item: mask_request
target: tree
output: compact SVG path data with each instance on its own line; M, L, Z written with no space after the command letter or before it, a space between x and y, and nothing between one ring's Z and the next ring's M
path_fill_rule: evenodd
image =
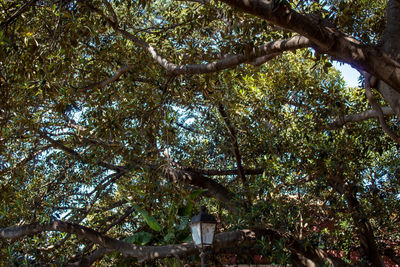
M196 260L197 250L190 241L189 219L205 203L220 221L213 251L215 263L222 262L224 255L252 256L261 254L267 262L311 266L328 263L334 266L385 266L384 259L400 264L398 227L400 204L398 120L400 116L400 45L396 38L400 32L400 2L396 0L349 1L339 0L313 1L246 0L202 1L110 1L32 0L28 1L1 1L0 64L1 103L0 110L1 140L0 171L0 243L2 264L27 264L89 265L97 261L104 265L144 262L154 265L171 263L169 258L174 257L188 262ZM339 72L332 67L332 60L350 64L362 73L360 88L346 88ZM354 253L360 256L358 262L351 261Z

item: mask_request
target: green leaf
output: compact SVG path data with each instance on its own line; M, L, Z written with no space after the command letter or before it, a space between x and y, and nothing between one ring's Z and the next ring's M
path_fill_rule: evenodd
M130 243L139 245L143 245L141 246L148 244L153 236L151 233L145 232L139 232L125 238L124 241Z
M185 239L184 238L182 242L186 242L185 243L193 241L192 235L190 233Z
M168 234L164 236L164 241L168 243L169 242L175 237L174 233L172 232L168 232Z
M132 205L135 209L144 219L149 226L151 228L156 231L160 231L163 229L153 216L149 215L148 212L137 205L134 204Z
M184 206L179 208L178 211L178 215L182 217L189 216L190 216L193 209L193 203L191 202L189 203L188 204Z
M196 199L199 195L200 195L208 190L209 189L198 189L200 190L196 190L192 192L191 191L190 198L192 200Z
M183 216L180 224L177 225L177 230L180 231L184 230L187 226L188 225L190 220L188 216Z

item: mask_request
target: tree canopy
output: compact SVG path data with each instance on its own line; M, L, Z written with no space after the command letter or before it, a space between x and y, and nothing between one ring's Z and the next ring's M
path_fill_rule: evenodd
M208 259L218 266L235 256L238 263L255 262L256 256L266 263L289 264L296 266L382 266L400 264L400 171L399 167L400 69L400 0L315 0L311 1L283 0L95 0L85 1L63 0L1 1L0 7L0 265L56 266L122 265L175 266L198 263L198 250L191 241L189 222L203 204L218 220L216 240ZM360 87L347 87L340 73L332 66L333 61L349 64L360 71Z

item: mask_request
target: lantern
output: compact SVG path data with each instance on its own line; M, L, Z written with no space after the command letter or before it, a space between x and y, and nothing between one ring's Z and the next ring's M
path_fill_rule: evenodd
M213 244L214 235L216 226L216 219L211 215L207 213L206 209L203 205L200 210L200 213L192 218L190 225L192 233L193 240L196 246L201 248L209 246Z

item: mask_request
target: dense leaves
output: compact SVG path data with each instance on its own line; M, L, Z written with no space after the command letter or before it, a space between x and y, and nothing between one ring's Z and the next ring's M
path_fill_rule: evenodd
M267 263L294 263L297 259L289 246L289 237L294 237L306 247L321 248L350 262L355 251L363 264L370 264L360 241L365 235L363 223L371 225L378 250L399 250L400 234L397 226L400 216L399 150L373 119L338 126L338 119L370 109L362 88L347 88L340 73L332 67L331 59L311 48L276 54L266 64L244 64L217 72L174 76L156 62L150 53L116 31L116 25L155 48L159 54L174 64L202 64L237 54L249 55L255 47L270 41L292 37L294 33L215 1L47 1L0 1L0 133L0 228L37 222L44 223L59 219L87 226L103 234L142 247L190 242L189 220L204 203L217 218L219 232L240 229L274 229L285 234L287 239L260 237L252 249L238 253L245 262L254 261L254 255L262 255ZM378 45L384 30L385 1L342 1L275 1L278 6L289 5L296 11L317 16L367 44ZM78 261L97 249L96 245L84 238L60 232L49 232L18 239L0 239L0 265L53 263L59 265ZM229 192L230 201L224 202L210 191L211 183L194 184L193 180L167 174L170 169L190 172L214 181ZM108 250L99 260L101 265L136 264L137 260ZM149 263L174 266L198 260L194 255L181 260L156 260ZM112 81L103 83L122 69L128 69ZM393 118L387 123L398 131L398 121ZM219 253L212 260L224 262L224 253Z

